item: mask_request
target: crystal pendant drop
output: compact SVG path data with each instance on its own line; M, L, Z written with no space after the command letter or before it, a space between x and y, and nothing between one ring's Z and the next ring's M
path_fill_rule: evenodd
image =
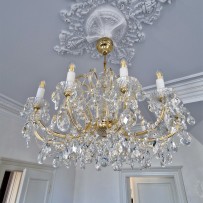
M180 143L184 145L189 146L191 143L192 138L191 137L189 133L187 132L183 132L180 137Z
M38 154L37 160L38 164L43 164L43 156L41 152Z
M190 114L187 118L187 121L189 125L195 125L195 120Z
M159 152L160 148L160 145L157 141L153 146L153 153L156 154Z
M43 151L45 155L49 155L51 151L51 148L49 144L46 144L42 150Z
M140 101L140 102L145 100L146 98L146 94L142 91L140 92L138 92L136 96L137 96L137 100Z
M161 159L160 163L161 167L164 167L162 168L166 167L166 163L165 158L163 154L161 154Z
M54 168L58 168L60 164L59 157L55 157L53 160L52 164Z
M120 162L116 162L112 164L113 170L116 171L120 171L122 166Z
M70 125L70 121L68 116L66 112L65 111L61 111L57 116L57 125L60 131L61 130L63 132L65 132L69 129Z
M132 127L132 124L134 124L135 126L137 118L135 114L134 116L133 114L129 109L125 109L127 110L124 110L120 117L120 120L122 124L128 128Z
M66 168L70 168L71 164L71 162L68 158L67 160L63 160L63 162Z
M50 129L54 130L56 126L57 121L57 117L58 116L54 115L51 121L51 123L49 127Z
M52 95L52 101L53 101L55 105L55 109L56 111L59 107L59 104L60 96L58 92L53 92Z
M42 120L46 125L48 123L50 119L50 115L47 113L43 113L42 116Z
M26 148L29 148L30 146L30 137L27 137L26 140Z
M65 150L63 153L63 159L66 159L64 160L68 159L69 153Z
M33 130L32 125L31 123L26 123L22 130L23 137L27 139L28 138L29 140L30 137L31 132L32 134L32 128Z
M168 164L172 164L172 159L173 157L171 153L169 151L166 156L165 164L170 165Z
M103 157L101 160L101 162L100 162L102 167L106 167L108 164L108 159Z
M178 148L176 144L174 144L176 143L172 141L170 144L170 148L172 151L173 152L177 152L178 150Z
M101 171L101 166L98 162L95 166L95 167L97 171Z

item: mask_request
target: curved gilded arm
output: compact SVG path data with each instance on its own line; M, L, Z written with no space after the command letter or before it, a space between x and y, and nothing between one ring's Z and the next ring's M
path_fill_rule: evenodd
M138 132L135 133L134 136L141 136L145 135L150 132L157 128L163 120L166 112L166 107L163 106L163 107L159 116L155 122L155 123L151 125L155 126L151 129L146 130Z
M75 136L68 134L70 135L60 133L53 130L44 125L40 119L39 121L35 115L35 122L41 129L45 130L46 133L52 136L53 136L63 139L68 139L68 138L72 139L76 139L82 136ZM37 139L41 141L45 141L44 140L39 134L37 131L34 131L34 133ZM35 114L36 114L39 109L35 109Z

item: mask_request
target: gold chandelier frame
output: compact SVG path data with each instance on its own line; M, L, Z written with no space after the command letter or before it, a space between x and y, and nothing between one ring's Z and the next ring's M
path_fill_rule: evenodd
M61 142L54 142L52 139L48 140L49 145L50 144L56 143L54 144L63 144L63 140L67 141L76 139L80 139L86 133L90 133L92 136L99 129L103 130L102 129L102 128L106 129L116 125L117 128L115 132L118 132L122 130L122 124L118 125L118 121L104 121L101 126L98 126L98 123L94 124L91 123L91 118L89 123L82 129L78 127L78 124L74 117L72 112L72 108L70 104L69 99L71 95L71 92L65 92L64 95L66 99L67 113L71 123L77 130L80 135L79 136L75 136L70 134L63 134L50 129L37 117L38 111L40 110L40 106L38 105L34 106L35 116L34 114L35 120L35 124L39 126L41 130L42 129L46 131L46 133L54 137L61 138L62 140ZM152 125L153 127L150 129L137 132L136 132L132 135L129 136L126 132L123 132L126 139L129 139L133 137L136 141L147 141L151 146L156 140L164 141L172 137L176 134L179 129L180 125L178 123L178 116L177 119L177 127L176 125L177 130L175 132L162 136L158 138L150 138L146 139L142 137L151 132L157 128L163 120L165 116L167 113L167 108L162 105L162 109L157 119ZM105 37L98 40L96 45L98 52L104 56L104 71L106 71L106 57L113 49L113 41L109 38ZM35 137L39 140L43 142L45 142L44 138L43 138L37 130L35 130L34 133ZM90 80L89 85L85 84L82 85L91 90L92 80L91 82ZM78 82L81 78L88 77L84 75L79 75L76 79ZM157 72L157 78L161 77L161 72ZM162 97L161 97L159 99L163 104L164 100ZM93 72L95 76L96 80L98 77L96 73L96 72ZM125 65L125 61L121 61L121 65ZM90 115L90 119L92 116L90 111L90 109L88 113ZM125 93L125 90L119 90L123 93ZM90 72L92 71L94 70L90 70ZM56 119L56 115L55 118L53 119Z

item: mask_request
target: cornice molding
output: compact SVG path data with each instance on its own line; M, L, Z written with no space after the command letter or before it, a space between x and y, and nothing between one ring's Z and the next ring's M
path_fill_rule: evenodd
M22 110L23 106L23 105L15 100L12 99L0 93L0 110L5 111L3 112L8 112L18 116L20 115L20 111Z
M185 104L201 101L203 101L203 72L199 72L201 73L194 74L176 79L165 82L166 86L166 87L170 87L174 89L178 95L182 100ZM143 88L144 91L149 92L150 92L156 89L156 86L154 85L150 86L148 86Z
M51 164L46 164L40 165L36 163L32 162L25 161L12 159L3 157L0 157L0 166L13 166L27 168L33 168L37 169L46 170L55 171L55 167L54 169Z
M203 101L203 71L199 73L180 78L172 80L165 82L166 86L174 88L177 93L181 99L182 99L185 104L190 103L201 101ZM18 116L21 114L19 113L22 109L24 105L2 94L0 94L0 110L11 113ZM156 85L151 85L153 86L149 86L142 88L148 93L156 89Z

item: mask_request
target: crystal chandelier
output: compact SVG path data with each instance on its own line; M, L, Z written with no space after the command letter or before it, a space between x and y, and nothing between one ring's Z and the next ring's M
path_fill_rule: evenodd
M195 121L176 94L171 88L165 87L164 80L161 72L157 72L157 77L156 81L157 89L150 93L146 93L142 90L142 86L136 78L128 76L128 68L125 60L121 61L120 75L118 77L106 63L106 57L113 49L113 42L110 38L104 37L97 41L97 51L104 56L104 71L97 76L96 70L92 69L86 74L75 76L75 65L71 63L67 76L67 80L59 83L52 95L52 101L54 102L57 112L52 118L50 124L49 103L44 99L45 87L45 82L41 81L36 97L28 98L21 115L27 120L22 132L28 145L33 135L41 149L38 158L38 163L41 164L49 157L53 157L53 166L57 167L63 164L68 168L71 164L78 165L84 169L87 164L94 163L97 170L110 165L117 171L121 169L124 164L128 164L133 168L138 163L144 168L149 168L153 158L159 159L162 167L172 163L172 159L173 153L178 151L179 144L190 145L191 141L191 136L187 129L187 124L194 125ZM144 117L139 107L140 102L147 105L148 110L154 115L154 121L149 122Z

